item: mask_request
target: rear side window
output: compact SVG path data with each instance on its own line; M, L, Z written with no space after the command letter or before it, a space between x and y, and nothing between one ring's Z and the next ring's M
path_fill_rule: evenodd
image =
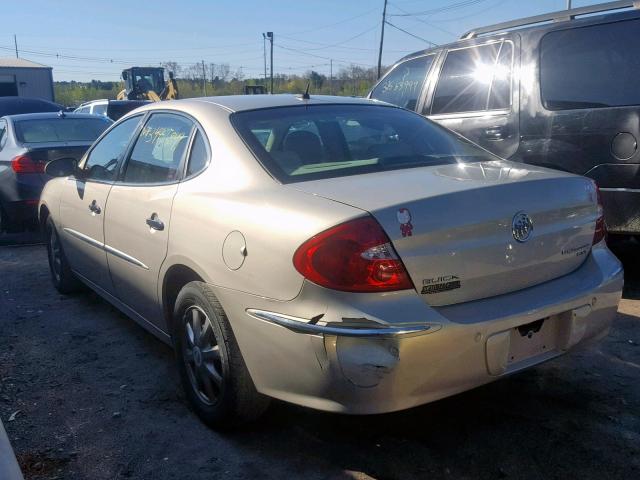
M150 183L165 183L174 181L178 179L180 170L190 134L194 123L182 116L171 114L160 113L153 114L142 130L136 142L126 166L124 177L124 182L141 184Z
M544 36L541 42L541 93L545 108L552 110L607 107L640 104L640 89L637 82L640 77L640 49L637 45L640 37L640 20L629 20L615 23L551 32Z
M6 142L7 132L7 128L6 123L4 120L0 120L0 151L4 146Z
M85 142L93 142L109 126L111 122L105 119L80 118L59 117L55 118L24 120L14 122L17 139L22 143L72 142L72 141Z
M197 130L194 139L191 149L187 170L187 176L191 176L196 174L203 170L207 165L209 156L204 137L199 130Z
M513 53L513 48L511 42L498 42L484 45L452 50L447 53L435 91L431 113L439 114L473 112L509 108L511 98L511 69Z
M107 111L107 104L97 104L93 106L93 110L91 113L95 115L100 115L105 116Z
M371 98L390 103L411 110L415 110L427 73L433 61L434 55L429 55L409 60L398 65L388 74L381 81L374 89L371 94Z

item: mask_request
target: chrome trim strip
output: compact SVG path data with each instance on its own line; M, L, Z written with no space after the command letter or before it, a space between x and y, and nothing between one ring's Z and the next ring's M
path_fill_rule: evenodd
M100 249L104 249L104 244L93 238L81 233L66 227L62 229L67 233L95 247Z
M352 337L380 337L397 336L426 333L432 329L432 325L425 324L423 325L403 326L395 327L382 326L379 328L360 328L338 327L325 326L308 323L308 319L297 317L256 309L249 308L245 310L249 315L257 319L269 322L299 333L316 334L321 334Z
M121 251L92 238L86 235L69 228L62 229L69 234L95 247L120 258L144 269L149 270L148 266L139 260Z
M600 191L609 192L620 192L639 193L640 189L628 188L612 188L602 187L601 186Z
M145 264L137 259L125 253L110 246L105 244L103 249L108 253L110 253L117 257L129 262L146 270L149 270L149 267Z

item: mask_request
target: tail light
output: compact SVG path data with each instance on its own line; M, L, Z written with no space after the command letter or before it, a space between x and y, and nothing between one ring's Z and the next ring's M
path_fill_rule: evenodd
M393 248L388 237L376 220L371 217L364 217L338 225L316 235L301 245L294 254L293 261L295 268L307 279L319 285L332 289L351 292L385 292L414 288L404 265Z
M34 160L28 155L20 155L13 158L11 162L11 166L13 171L17 173L44 173L45 166L45 162L38 162Z
M595 187L598 215L595 226L595 230L592 243L594 245L605 239L607 234L605 221L604 218L604 212L601 193L599 187L594 183L594 187Z

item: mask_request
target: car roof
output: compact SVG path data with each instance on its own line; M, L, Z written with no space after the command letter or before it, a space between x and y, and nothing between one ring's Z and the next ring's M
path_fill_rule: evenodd
M58 112L42 112L38 113L32 113L22 114L8 115L4 117L13 121L35 120L42 119L70 118L100 119L106 119L106 117L96 115L80 113L76 113L66 112L62 115Z
M563 21L548 22L504 29L466 38L462 37L450 43L439 45L405 55L393 64L395 66L397 63L444 49L455 47L462 45L472 45L483 39L490 40L495 37L501 37L507 34L516 33L520 35L542 30L552 30L570 28L577 28L594 24L605 23L637 18L640 17L640 12L637 8L633 10L629 10L582 17Z
M206 104L214 105L223 109L229 112L237 112L251 110L290 106L328 104L381 104L365 98L319 95L315 95L311 94L308 100L301 99L301 95L287 94L264 94L260 95L239 95L208 97L204 97L158 102L145 106L135 111L139 112L147 110L181 106L183 108L196 107L200 107Z
M39 111L58 111L64 108L60 105L40 98L24 97L11 96L9 97L0 97L0 116L7 115L14 113L19 113Z

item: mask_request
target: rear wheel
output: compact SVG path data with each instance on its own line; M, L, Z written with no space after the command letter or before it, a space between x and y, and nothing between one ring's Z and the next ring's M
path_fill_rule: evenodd
M65 294L73 293L79 289L80 283L71 270L65 255L59 236L52 218L48 217L46 223L46 235L48 259L50 268L51 275L54 286L60 293Z
M257 418L267 409L269 399L257 392L245 364L223 308L210 288L204 282L190 282L179 292L174 312L173 340L176 352L176 359L185 393L191 405L200 418L211 427L221 429L234 427Z

